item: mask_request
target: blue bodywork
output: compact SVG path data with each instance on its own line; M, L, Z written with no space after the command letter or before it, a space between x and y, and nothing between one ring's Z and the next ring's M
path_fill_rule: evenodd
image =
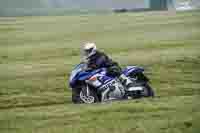
M122 70L122 73L127 76L128 76L132 73L143 73L144 71L144 69L140 67L134 66L127 66L126 68Z
M83 81L87 80L94 75L98 73L100 73L104 72L105 73L105 77L104 75L101 79L101 82L105 84L114 78L106 76L106 70L105 68L95 69L97 70L91 71L85 71L85 69L87 65L83 63L80 64L79 64L75 67L71 73L70 78L69 84L71 88L74 88L76 85L78 80L79 81ZM130 66L126 67L126 68L122 70L122 73L127 76L129 76L130 73L141 73L145 70L144 69L136 66Z

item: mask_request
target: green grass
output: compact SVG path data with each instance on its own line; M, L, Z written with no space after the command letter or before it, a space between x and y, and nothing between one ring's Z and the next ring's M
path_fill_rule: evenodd
M192 11L179 13L169 12L128 13L123 14L89 15L71 16L37 17L0 18L0 133L26 133L30 132L37 133L81 133L101 133L99 132L108 133L112 132L117 133L191 133L199 133L200 113L200 43L200 11ZM86 41L94 41L102 51L106 52L123 66L128 65L137 65L142 66L146 69L146 73L151 79L151 85L155 88L156 96L154 99L146 99L90 105L73 105L71 102L71 93L68 88L67 83L68 77L74 65L80 62L80 56L79 56L81 44Z

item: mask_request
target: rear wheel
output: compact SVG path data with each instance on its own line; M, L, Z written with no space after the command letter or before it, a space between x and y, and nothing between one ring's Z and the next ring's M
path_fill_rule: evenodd
M143 95L145 97L154 97L154 91L153 90L148 83L145 83L143 87L144 87L143 90L144 88Z
M135 84L139 84L139 86L143 87L143 91L141 95L143 96L141 97L154 97L154 91L148 83L149 83L149 79L142 73L136 73L134 74L130 74L130 77Z

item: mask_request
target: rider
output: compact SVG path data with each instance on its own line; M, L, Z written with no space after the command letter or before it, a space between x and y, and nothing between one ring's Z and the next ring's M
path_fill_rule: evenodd
M83 51L83 56L84 60L87 64L89 69L94 69L103 68L101 67L107 68L107 74L110 76L118 77L121 83L127 87L125 88L129 88L133 87L133 82L126 76L122 73L122 69L120 67L117 62L115 62L106 55L105 53L98 51L96 46L95 43L92 43L88 42L90 43L85 43L83 46L82 53Z

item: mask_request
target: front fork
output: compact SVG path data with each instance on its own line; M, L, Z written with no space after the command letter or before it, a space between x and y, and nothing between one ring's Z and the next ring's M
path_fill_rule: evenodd
M94 97L90 95L90 90L88 85L87 83L85 88L81 90L80 95L81 100L82 99L84 103L89 103L87 104L94 103L95 102L95 98Z
M89 96L90 92L89 94L89 87L87 83L86 86L86 96Z

